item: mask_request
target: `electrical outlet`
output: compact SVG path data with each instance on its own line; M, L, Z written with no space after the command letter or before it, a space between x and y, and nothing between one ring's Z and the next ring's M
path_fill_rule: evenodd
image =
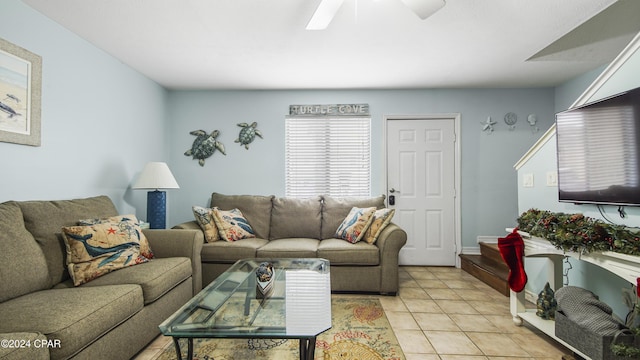
M558 185L557 178L557 172L555 171L550 171L546 173L546 185L552 187L552 186L556 186Z
M523 187L527 188L531 188L534 187L534 177L533 173L525 173L527 174L523 174Z

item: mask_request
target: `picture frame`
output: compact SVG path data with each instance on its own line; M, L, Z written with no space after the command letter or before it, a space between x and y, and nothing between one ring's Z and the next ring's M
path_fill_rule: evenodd
M40 56L0 38L0 141L5 142L35 146L41 146L41 94L42 72L42 60Z

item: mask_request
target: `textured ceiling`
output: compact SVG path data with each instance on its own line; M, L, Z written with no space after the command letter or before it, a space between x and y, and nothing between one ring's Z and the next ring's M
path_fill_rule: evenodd
M304 28L321 0L22 0L27 4L113 56L167 88L178 89L355 89L485 87L528 87L553 86L612 60L640 28L640 0L447 0L445 7L423 21L399 0L346 0L326 30L310 31Z

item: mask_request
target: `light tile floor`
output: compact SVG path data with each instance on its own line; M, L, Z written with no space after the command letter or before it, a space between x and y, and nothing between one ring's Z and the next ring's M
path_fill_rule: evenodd
M462 270L450 267L400 267L400 288L399 297L378 296L391 325L408 360L560 360L563 354L570 354L570 352L537 330L527 327L514 325L509 310L509 299ZM160 336L134 359L139 360L155 359L172 339Z

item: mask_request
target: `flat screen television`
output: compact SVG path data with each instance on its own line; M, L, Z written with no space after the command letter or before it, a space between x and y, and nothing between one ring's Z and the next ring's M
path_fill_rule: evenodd
M640 206L640 87L607 98L556 114L556 128L559 200L560 202Z

